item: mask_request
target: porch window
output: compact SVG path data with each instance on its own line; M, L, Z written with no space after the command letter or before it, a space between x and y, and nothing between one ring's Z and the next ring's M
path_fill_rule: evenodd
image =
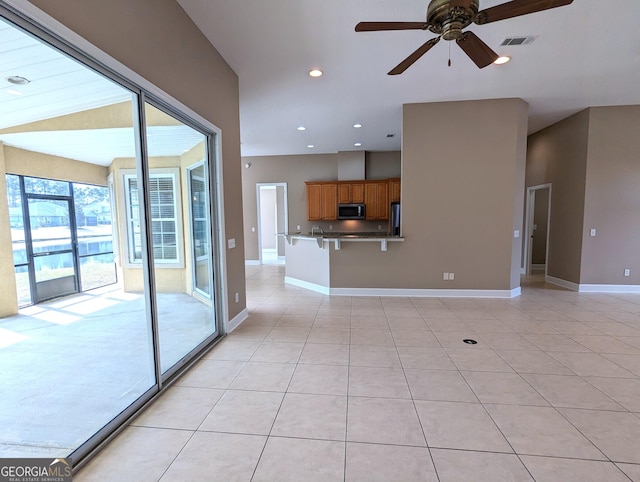
M179 177L178 169L170 169L169 172L150 172L149 177L150 208L152 219L152 231L154 263L163 265L182 264L179 247L182 242L180 228L180 211L178 202L180 198ZM140 224L140 210L138 184L137 176L133 174L125 174L124 179L127 219L127 236L129 247L129 254L128 261L132 264L141 264L142 258L142 244Z

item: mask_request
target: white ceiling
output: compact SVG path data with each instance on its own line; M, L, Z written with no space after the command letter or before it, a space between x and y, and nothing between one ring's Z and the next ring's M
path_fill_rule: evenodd
M442 41L401 76L386 76L387 72L434 34L425 31L355 32L354 27L360 21L424 21L428 0L232 0L177 0L239 76L242 152L243 156L322 153L350 150L400 150L402 104L411 103L515 97L523 98L530 104L528 132L534 132L589 106L640 104L640 45L638 38L640 0L575 0L572 5L485 25L468 27L498 53L512 56L512 62L479 70L454 43ZM537 35L535 42L527 46L499 47L505 37ZM319 79L312 79L306 73L316 66L326 73ZM481 10L504 2L500 0L480 0ZM453 67L446 67L450 47ZM303 133L295 130L300 124L308 128ZM364 124L358 131L351 126L357 122ZM362 142L362 147L354 147L354 142Z

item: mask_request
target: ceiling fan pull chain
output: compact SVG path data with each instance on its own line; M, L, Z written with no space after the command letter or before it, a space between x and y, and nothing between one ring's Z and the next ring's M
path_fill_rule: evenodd
M448 45L449 53L448 65L450 68L452 64L451 59L451 44L449 41Z

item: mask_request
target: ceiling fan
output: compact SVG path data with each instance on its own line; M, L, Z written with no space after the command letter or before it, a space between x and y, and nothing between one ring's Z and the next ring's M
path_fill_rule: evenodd
M440 38L449 41L454 40L479 68L483 68L493 63L499 56L477 36L471 31L463 32L463 29L473 23L480 25L563 6L571 4L574 0L514 0L479 11L479 0L431 0L427 8L426 22L359 22L355 28L355 32L393 30L429 30L439 36L427 41L388 73L388 75L397 75L402 73L439 42Z

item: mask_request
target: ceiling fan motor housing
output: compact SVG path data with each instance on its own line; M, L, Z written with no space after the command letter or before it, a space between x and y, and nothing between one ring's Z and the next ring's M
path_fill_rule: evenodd
M479 10L479 0L472 0L465 2L453 2L459 6L451 6L451 0L431 0L427 10L427 15L426 20L428 25L428 29L434 33L441 35L444 40L456 40L462 36L462 30L472 23ZM467 5L458 5L461 3L466 3Z

